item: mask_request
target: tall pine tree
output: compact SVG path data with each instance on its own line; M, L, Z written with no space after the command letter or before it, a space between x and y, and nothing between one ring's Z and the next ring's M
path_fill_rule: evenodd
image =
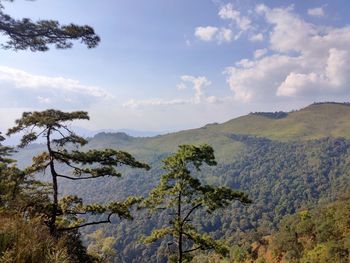
M149 166L136 160L133 156L126 152L111 149L80 151L79 147L84 146L87 142L85 139L77 135L69 128L68 123L77 120L89 120L88 112L78 111L68 113L57 110L50 109L42 112L24 112L21 118L16 121L16 125L8 131L7 135L11 135L17 133L24 133L19 147L24 147L37 140L40 136L45 138L46 151L34 157L32 165L24 171L29 175L49 170L52 182L51 189L52 199L49 211L46 211L46 222L53 236L57 236L59 231L65 231L77 229L85 226L111 222L111 217L116 214L121 218L132 219L130 207L141 200L135 197L130 197L123 201L118 201L112 202L106 205L95 204L85 205L80 197L72 195L63 197L59 200L59 185L58 178L77 181L109 176L116 177L120 177L122 174L115 169L119 166L128 166L134 168L138 168L149 169ZM97 221L87 222L79 215L88 215L105 214L107 218ZM67 174L62 172L62 165L69 169L71 173Z
M196 178L191 175L191 170L195 170L200 171L200 167L204 164L211 166L216 165L213 148L208 145L202 145L198 147L191 145L180 145L178 152L165 159L163 169L168 172L162 175L159 185L152 190L148 198L144 200L143 205L149 208L153 212L165 209L168 213L170 217L168 225L159 229L153 230L150 236L143 238L146 243L153 242L166 236L170 236L173 240L170 244L176 245L177 249L177 253L169 258L176 262L187 262L191 257L191 252L198 250L204 250L213 249L221 254L227 253L227 249L221 243L214 240L207 234L200 233L192 222L193 213L197 210L201 209L208 213L227 206L234 200L247 204L251 202L248 198L246 194L224 187L215 187L203 184Z

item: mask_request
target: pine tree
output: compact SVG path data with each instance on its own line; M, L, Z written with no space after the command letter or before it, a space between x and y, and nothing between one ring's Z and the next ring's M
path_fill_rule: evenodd
M16 160L12 159L11 156L15 151L13 147L3 146L1 143L5 138L0 133L0 213L2 210L13 213L26 213L28 217L46 209L48 203L47 188L47 184L40 181L36 180L30 175L26 175L24 171L18 168L16 164Z
M4 6L2 5L0 0L0 33L8 38L7 43L0 45L6 49L20 50L43 51L49 50L49 45L55 45L56 48L63 49L71 48L73 44L72 40L79 40L89 48L93 48L97 46L101 39L95 33L93 28L87 25L81 26L75 24L61 25L58 21L52 20L41 20L34 22L28 18L24 18L20 20L11 17L3 12ZM11 2L14 0L8 0Z
M158 186L151 191L149 197L143 201L143 206L148 208L153 212L166 209L170 217L169 225L160 229L153 230L150 236L144 238L145 243L150 243L169 235L174 240L169 244L175 244L177 247L177 254L171 258L177 262L184 262L190 259L191 252L198 250L204 250L213 249L221 254L225 254L229 251L219 242L214 240L207 234L203 234L196 230L195 224L191 223L193 214L196 210L203 209L206 213L211 213L216 210L228 206L232 201L237 200L245 205L251 202L246 194L224 187L216 187L202 184L198 179L191 176L191 170L195 170L200 171L200 167L204 164L211 166L216 165L213 148L208 145L202 145L198 147L191 145L180 145L178 152L165 159L163 169L168 172L161 176L161 180Z
M8 131L7 135L11 135L15 133L24 133L19 147L25 147L36 140L41 136L45 138L46 151L34 157L32 165L25 170L26 175L32 175L49 170L52 181L51 191L52 199L50 206L50 211L46 212L47 221L46 222L53 236L57 236L59 231L65 231L77 229L85 226L111 222L111 217L117 214L120 218L131 219L132 217L130 210L131 206L140 201L140 198L134 197L130 197L125 200L120 202L116 201L105 205L96 204L84 205L83 201L80 197L72 195L63 197L59 200L59 187L58 178L62 178L77 181L109 176L116 177L120 177L121 173L116 170L116 166L128 166L134 168L150 169L148 165L137 161L133 156L126 152L111 149L97 150L79 151L79 147L83 146L88 142L73 132L67 124L75 120L89 120L87 112L77 111L68 113L57 110L50 109L42 112L24 112L21 118L16 121L16 125ZM106 214L106 219L98 221L86 222L78 215L90 215L93 214ZM63 165L71 170L70 174L61 173Z
M12 154L13 150L11 147L3 146L1 142L4 141L4 137L0 133L0 204L0 208L7 206L9 199L13 199L17 191L18 179L17 175L19 174L17 170L12 165L15 161L8 157Z

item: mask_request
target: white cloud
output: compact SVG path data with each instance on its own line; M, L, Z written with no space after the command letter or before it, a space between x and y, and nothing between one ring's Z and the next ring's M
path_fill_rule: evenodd
M237 100L248 102L257 101L277 101L283 98L293 97L302 98L308 97L316 99L323 96L342 96L341 94L350 94L348 83L350 83L350 26L340 28L324 27L314 25L305 21L295 13L292 6L285 8L270 8L264 5L257 5L255 11L272 27L268 33L269 48L271 55L266 55L267 49L255 50L254 55L255 60L243 59L235 63L235 66L226 69L227 81Z
M308 40L310 36L317 34L317 29L311 24L306 22L298 17L296 14L292 13L294 7L292 6L285 8L277 8L271 9L267 7L261 8L261 12L266 20L266 22L274 26L270 34L270 42L271 48L279 52L300 51L309 45Z
M123 107L130 108L138 108L142 106L160 106L175 105L179 105L191 103L191 100L178 99L170 100L158 99L138 100L130 99L132 100L130 100L123 104Z
M47 97L38 96L37 98L39 103L44 104L49 104L53 101L49 98Z
M249 39L251 42L260 42L264 40L264 35L261 33L256 34L252 35Z
M317 8L312 8L307 10L307 11L310 16L321 17L325 15L323 7L315 7Z
M318 75L315 73L304 74L291 72L286 78L278 88L276 94L279 96L295 96L300 94L298 93L307 93L304 91L309 91L313 89L315 85L319 82Z
M195 30L195 36L200 40L209 42L210 41L217 41L219 44L225 42L229 42L232 40L233 36L232 30L224 27L220 28L209 26L205 27L197 27Z
M208 26L206 27L197 27L195 30L195 36L200 39L204 41L209 41L213 40L216 33L217 33L218 29L217 27Z
M218 16L223 20L228 21L228 25L225 27L208 26L204 27L203 26L195 28L195 36L199 39L205 41L217 41L219 44L225 42L229 42L239 39L241 35L245 32L250 30L253 28L252 24L252 20L247 16L241 14L241 12L234 8L234 6L230 3L223 6L219 9ZM263 34L256 34L255 38L253 37L254 41L263 41Z
M184 83L188 83L192 84L192 88L194 91L193 97L186 99L173 99L169 100L157 98L156 99L138 100L132 99L122 105L125 107L128 108L138 108L142 106L165 106L176 105L191 104L212 103L216 104L222 102L223 100L214 96L207 97L204 90L204 88L211 85L211 83L206 77L202 76L197 77L189 75L182 75L181 78L181 83L177 85L177 90L182 90L187 89L187 85Z
M268 50L269 49L263 48L265 49L261 49L255 50L254 54L254 58L257 59L261 58L262 57L267 54Z
M217 97L215 96L210 96L206 98L207 102L212 104L217 103L219 102Z
M187 89L187 87L184 83L180 83L175 87L177 87L177 91L178 89L179 91Z
M221 104L225 103L229 102L227 103L231 103L233 102L233 98L231 97L226 97L220 98L216 96L209 96L206 98L206 102L210 104Z
M217 36L218 43L226 42L230 42L231 41L233 37L233 33L232 30L226 28L222 28L218 31Z
M206 77L202 76L196 77L188 75L183 75L185 76L181 76L181 80L185 82L190 82L193 84L193 88L195 92L194 99L194 103L199 103L201 102L204 95L204 93L203 89L207 86L211 85L211 83Z
M341 92L348 88L347 85L350 80L350 61L349 52L345 50L338 50L333 48L329 50L329 54L324 71L317 73L313 72L306 74L293 72L288 75L283 83L277 88L277 96L285 96L310 95L317 93L329 94L335 92Z
M219 11L218 15L219 15L221 19L226 19L230 20L235 23L235 24L240 30L245 31L251 28L251 21L248 17L244 16L242 16L240 12L238 10L234 9L234 6L230 3L222 7L221 8Z
M259 15L263 14L268 11L269 8L264 4L260 4L256 5L255 11L259 14L261 14Z
M243 59L235 63L236 66L244 68L250 68L254 66L255 65L255 61L247 59Z
M3 103L2 107L17 107L19 106L34 107L38 104L49 104L53 103L55 107L67 106L72 107L73 103L77 107L85 107L91 103L98 100L103 100L112 97L103 89L96 86L82 84L80 81L68 78L60 77L52 77L32 74L22 70L4 66L0 66L0 82L2 87L0 91L0 96L5 95L12 99Z
M254 100L263 100L274 94L277 87L284 79L287 75L298 67L299 59L287 56L279 55L274 55L272 56L268 56L256 61L246 59L237 63L235 67L228 67L225 72L228 76L227 81L231 89L234 93L234 96L236 100L247 102Z
M59 77L49 77L40 75L36 75L28 73L22 70L12 68L3 66L0 66L0 81L4 81L12 83L15 87L23 89L31 89L36 90L45 89L58 90L83 94L95 97L107 97L108 95L103 89L96 86L90 86L82 84L77 80L67 78Z
M339 88L346 87L350 82L350 59L349 52L350 48L347 50L340 50L333 48L332 47L329 51L329 56L327 60L327 64L326 66L325 73L330 85L338 89ZM350 41L349 44L350 46Z

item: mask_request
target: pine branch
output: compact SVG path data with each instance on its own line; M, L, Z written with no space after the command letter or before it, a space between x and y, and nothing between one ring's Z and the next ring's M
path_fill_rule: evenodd
M184 224L193 211L201 206L203 204L199 203L201 204L197 204L196 206L192 207L192 208L187 214L182 221L182 224Z
M199 249L203 249L203 247L201 246L200 246L196 247L196 248L184 251L183 250L184 255L185 253L189 253L195 251Z
M100 40L99 36L96 35L93 28L87 25L79 26L74 24L64 25L60 25L58 21L52 20L41 20L34 22L27 18L20 20L15 19L8 15L4 14L1 10L2 6L0 6L0 32L9 38L9 40L1 46L6 49L20 50L24 50L28 49L32 51L45 51L49 50L49 45L54 45L59 49L64 49L71 48L73 45L72 40L79 40L89 48L94 48L99 44Z
M59 174L57 174L57 177L65 178L67 179L74 180L78 180L91 179L101 177L103 177L103 175L99 176L81 177L72 177Z
M77 226L62 228L58 228L57 231L68 231L81 228L82 227L83 227L91 225L95 225L107 223L111 223L111 220L110 219L113 214L115 214L114 212L109 214L107 219L105 220L91 222L83 224Z

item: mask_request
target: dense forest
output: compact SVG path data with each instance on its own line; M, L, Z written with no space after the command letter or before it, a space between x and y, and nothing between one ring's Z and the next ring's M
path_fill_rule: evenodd
M231 160L223 159L213 166L204 165L199 172L191 166L189 172L202 183L211 185L215 187L224 186L230 189L238 189L250 197L252 204L244 204L234 201L227 209L214 211L207 215L202 210L194 211L191 219L202 233L206 233L226 247L227 251L219 256L212 248L207 252L193 251L192 262L201 262L205 259L239 262L258 260L262 260L259 256L263 249L272 251L270 243L268 249L261 247L259 254L256 249L257 244L271 242L270 238L279 229L284 230L283 226L290 215L297 215L306 210L315 211L321 207L344 197L349 191L350 141L345 138L326 137L314 140L282 141L248 135L241 135L225 131L224 135L238 151L229 153ZM148 244L142 240L151 234L152 230L163 227L167 222L171 222L171 215L167 209L159 211L154 215L147 210L135 207L130 210L133 219L115 217L111 218L111 224L89 225L81 229L83 244L89 248L90 253L111 262L167 262L168 258L174 251L174 246L168 246L171 239L167 238ZM147 156L142 152L135 152L138 159L147 161L152 168L148 171L130 169L124 166L119 166L119 172L124 175L118 179L99 177L92 180L68 181L63 178L59 179L61 194L78 196L88 203L110 204L114 200L123 200L131 195L147 198L148 194L158 184L164 169L161 161L173 154L165 150ZM150 138L145 138L142 146L139 139L122 134L109 134L103 133L94 137L82 148L84 152L90 152L92 148L103 149L105 144L117 148L132 149L131 144L137 143L141 150ZM30 156L43 150L44 144L34 144L27 149L23 149L14 155L23 167L30 164ZM288 262L300 261L306 255L298 253L298 259L283 250L279 252L274 248L268 259L275 260L282 258ZM106 215L104 210L100 213L91 213L83 216L84 222L103 221ZM345 242L340 255L345 261L349 254ZM59 164L58 169L64 174L72 171ZM48 174L34 178L49 179ZM77 242L79 234L76 230L74 235ZM333 235L344 234L340 231ZM221 125L214 125L217 130ZM314 246L319 245L316 240ZM220 153L221 148L216 147Z
M234 189L239 189L248 194L254 202L250 205L233 204L231 208L205 217L200 213L196 214L197 220L203 231L210 233L215 237L226 241L230 247L238 244L246 249L254 242L276 230L285 215L293 214L301 209L314 207L315 205L330 202L342 197L349 189L350 142L345 139L326 138L318 140L302 142L279 142L266 139L240 135L231 135L232 140L243 142L246 146L245 150L232 160L232 164L220 164L214 168L207 168L196 174L201 180L216 185L224 185ZM167 252L167 241L155 246L146 246L139 242L139 237L149 233L151 229L160 225L167 220L166 215L161 215L157 218L149 218L140 213L132 222L118 222L116 229L112 226L105 226L105 232L109 235L115 236L119 260L127 262L137 262L147 257L151 260L165 260ZM135 182L142 182L142 189L152 189L152 180L139 174L129 174L125 180L117 183L119 191L129 191L131 186L138 189ZM153 175L161 172L153 169ZM107 191L103 196L108 196Z
M254 244L251 252L241 256L242 261L249 261L254 258L257 262L310 262L314 263L339 262L348 262L349 258L349 239L350 235L349 230L350 211L349 202L349 197L344 197L337 201L311 209L302 209L297 213L291 216L287 216L281 221L279 229L274 235L265 237Z

